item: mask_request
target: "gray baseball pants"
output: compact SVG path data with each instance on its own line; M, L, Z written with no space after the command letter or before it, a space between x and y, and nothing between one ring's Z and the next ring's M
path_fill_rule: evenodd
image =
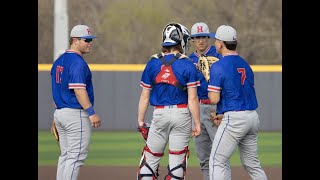
M216 109L216 105L202 104L200 102L200 117L201 131L201 135L193 138L195 145L195 151L198 159L200 163L200 167L203 174L203 179L205 180L209 180L209 161L212 145L215 135L217 131L217 126L215 126L212 120L210 120L211 116L211 112ZM229 162L228 165L230 164Z
M188 108L178 108L175 106L167 106L162 109L154 109L153 114L153 120L152 120L146 144L153 153L164 153L165 148L168 142L169 144L169 150L174 151L181 151L185 149L188 145L190 140L190 136L192 131L192 121L191 114ZM154 156L150 153L145 151L146 162L151 168L155 173L157 169L161 159L161 157ZM169 165L170 169L171 169L179 165L184 161L186 154L169 154ZM182 167L172 172L176 176L183 177L183 172ZM145 167L142 167L140 171L141 174L147 174L151 172ZM142 180L151 179L153 177L146 177Z
M231 180L231 169L227 167L227 163L238 144L240 155L241 161L245 169L249 174L253 180L267 180L266 174L260 165L260 161L258 159L258 151L257 144L258 134L258 130L260 122L259 117L256 111L249 110L245 111L231 111L224 113L224 116L215 136L211 152L209 163L210 180Z
M83 165L88 153L88 147L90 142L91 130L91 124L87 112L81 109L64 108L60 109L56 109L54 113L54 117L56 124L57 130L59 134L60 156L59 156L57 169L56 180L77 180L79 173L81 165Z

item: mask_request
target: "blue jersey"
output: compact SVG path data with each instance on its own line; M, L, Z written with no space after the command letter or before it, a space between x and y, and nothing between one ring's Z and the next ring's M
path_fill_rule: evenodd
M177 87L170 84L164 83L154 84L156 85L152 86L153 82L160 71L163 64L161 60L154 57L149 60L142 74L140 86L146 89L151 90L150 100L150 104L153 106L166 105L164 106L188 103L188 95L186 91L183 91ZM185 56L185 58L180 58L173 62L171 66L174 74L179 83L183 86L188 88L193 87L197 87L200 83L197 78L197 71L191 60ZM174 54L165 54L164 58L168 63L174 56Z
M198 98L201 99L208 99L208 83L204 76L200 70L198 70L197 73L197 75L200 81L200 86L198 86L197 90ZM203 55L208 56L213 56L218 58L218 59L222 58L221 54L218 54L216 51L216 50L215 46L208 46L208 48L204 51ZM199 54L195 52L194 52L188 56L193 61L195 66L197 67L198 65L198 61L201 54Z
M254 83L254 74L249 64L243 59L237 55L229 55L225 56L215 63L212 64L210 71L210 83L209 81L208 91L220 92L220 100L217 105L217 109L218 115L228 111L232 111L255 110L258 106L258 104L255 92Z
M63 108L73 108L82 109L82 107L79 103L77 99L75 94L74 89L86 89L90 100L91 104L94 105L94 96L92 80L92 75L87 63L85 61L81 55L73 51L69 50L60 56L53 64L51 69L52 85L52 91L53 99L58 109Z

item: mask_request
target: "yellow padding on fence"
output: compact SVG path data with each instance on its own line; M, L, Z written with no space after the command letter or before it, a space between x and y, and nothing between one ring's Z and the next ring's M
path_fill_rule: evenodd
M91 71L143 71L146 65L147 64L89 64ZM282 65L251 65L252 68L254 72L282 72ZM50 71L52 66L52 64L38 64L38 71Z

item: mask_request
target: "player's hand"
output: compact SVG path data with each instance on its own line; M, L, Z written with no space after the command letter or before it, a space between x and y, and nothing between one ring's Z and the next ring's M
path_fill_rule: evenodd
M200 122L199 124L195 124L193 129L192 132L191 137L198 137L201 133Z
M144 121L138 121L138 126L143 126L144 125Z
M219 114L217 115L212 119L215 125L218 126L220 125L223 117L223 114Z
M139 128L137 128L140 133L141 131L141 134L145 142L147 141L148 137L148 135L151 124L146 122L145 124L144 121L142 125L140 125L140 122L138 127Z
M101 119L99 115L97 114L96 114L89 116L89 117L92 127L96 128L100 126L101 124Z

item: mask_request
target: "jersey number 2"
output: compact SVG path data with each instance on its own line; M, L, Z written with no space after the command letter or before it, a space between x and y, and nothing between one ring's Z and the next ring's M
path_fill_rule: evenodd
M237 68L238 73L241 73L241 85L244 85L244 82L246 78L246 73L245 68Z
M63 71L63 67L61 66L57 66L56 69L56 83L61 83L61 76L59 75L61 75Z

